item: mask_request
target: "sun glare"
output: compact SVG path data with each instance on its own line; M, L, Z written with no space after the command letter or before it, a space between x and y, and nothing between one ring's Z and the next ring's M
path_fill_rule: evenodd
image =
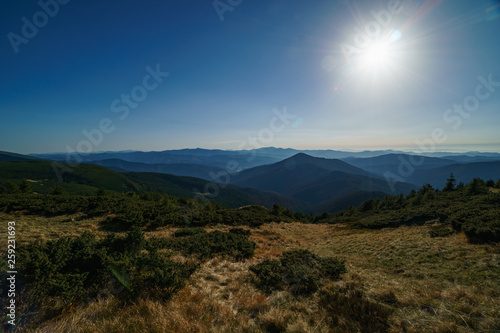
M381 43L376 43L368 48L364 56L364 60L365 66L367 66L371 69L381 67L379 66L387 65L390 57L390 53L388 45Z

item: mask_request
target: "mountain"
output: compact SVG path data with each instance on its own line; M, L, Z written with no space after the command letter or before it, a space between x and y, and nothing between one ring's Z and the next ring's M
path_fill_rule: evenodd
M235 150L203 149L199 148L144 152L138 151L98 152L84 155L60 153L50 154L37 154L31 155L44 159L81 163L94 163L98 161L113 159L118 159L129 162L151 164L194 164L226 169L230 166L232 170L239 171L263 165L273 164L301 153L316 157L332 159L342 159L348 162L347 158L374 158L384 155L403 156L410 156L411 154L400 151L390 150L360 151L361 152L330 150L299 150L288 148L265 147L247 150ZM470 152L462 154L441 152L425 153L425 155L431 157L454 161L459 163L483 162L500 160L500 153L490 153ZM371 171L379 174L384 165L379 165ZM188 174L199 177L200 173ZM110 165L115 170L122 170ZM431 167L443 166L436 164ZM430 165L431 158L426 164ZM395 165L400 164L396 160Z
M449 158L453 156L465 156L479 158L483 157L484 158L493 158L497 160L500 160L500 153L494 152L485 152L473 151L470 151L462 153L444 152L432 152L426 153L424 154L428 156L439 157L444 157Z
M456 164L456 161L448 159L442 158L403 154L388 154L379 156L366 158L349 157L342 160L346 162L369 172L383 176L388 171L396 175L400 174L400 168L404 168L403 170L407 171L406 167L409 165L417 170L424 169L429 169L449 165Z
M0 151L0 162L9 161L25 161L40 160L37 158L32 156L2 151Z
M319 158L300 153L280 162L269 165L261 166L241 171L230 179L231 183L239 186L250 187L261 190L274 192L303 202L311 206L313 211L317 210L316 205L345 208L349 205L355 203L347 198L365 198L372 197L367 193L376 194L375 197L380 197L381 193L390 194L407 193L416 187L412 184L402 183L395 183L395 193L392 193L390 186L383 178L374 175L340 160Z
M480 178L484 180L492 179L496 181L500 179L500 161L494 162L484 162L461 164L455 164L427 170L418 170L406 180L419 186L428 183L434 187L440 189L444 187L447 178L453 173L458 183L459 182L468 183L474 178Z
M116 172L124 172L128 171L133 172L149 172L169 174L179 176L195 177L208 180L212 180L212 175L216 175L221 172L225 172L223 168L208 166L207 165L179 163L173 164L151 164L125 161L120 159L108 159L104 160L94 161L88 163L104 166Z
M497 155L481 155L477 156L461 155L454 155L446 156L445 158L449 160L452 160L458 163L464 163L485 162L489 162L500 161L500 154L495 154Z
M244 170L237 174L231 178L231 183L240 186L246 186L269 191L280 193L287 195L291 189L301 183L308 182L321 176L325 176L332 171L341 171L352 174L358 174L370 176L367 172L342 161L334 159L316 158L303 153L299 153L282 161L269 165L260 166Z
M262 205L269 208L275 203L288 208L298 211L306 209L307 205L297 200L279 194L262 191L250 188L242 188L238 186L212 183L202 179L190 177L182 177L165 174L151 173L126 173L127 178L140 186L141 191L146 192L158 192L180 197L206 199L225 205L231 208L236 208L248 205Z
M287 195L292 198L300 200L310 204L319 204L341 198L350 196L357 192L372 193L376 192L381 193L392 194L407 193L414 189L415 185L404 183L397 183L395 186L395 193L391 193L391 190L386 180L382 179L353 174L337 171L333 171L324 176L319 177L307 183L301 183L293 187Z
M74 165L65 165L60 163L55 166L54 162L44 161L15 161L13 162L0 162L0 184L8 180L19 182L24 179L28 179L31 183L34 191L42 193L49 193L59 184L70 193L81 194L95 194L98 188L104 188L111 191L124 192L131 190L138 190L137 185L128 180L124 175L112 171L104 167L86 164ZM63 177L61 183L59 177Z
M33 155L34 156L58 161L62 161L82 163L91 163L97 161L112 159L120 159L124 161L152 164L195 164L204 165L221 168L226 168L229 163L236 165L238 170L265 164L273 163L282 159L278 157L265 156L259 156L253 151L233 151L217 150L195 149L182 149L180 150L171 150L154 152L141 152L137 151L131 152L111 152L94 153L83 156L76 154L63 154L65 153Z
M95 195L100 188L113 192L124 192L133 191L137 193L154 192L165 193L174 196L189 198L208 198L212 201L234 208L254 204L263 205L269 208L275 203L296 210L303 210L307 206L298 200L286 197L275 193L271 193L249 188L241 188L233 185L215 184L203 179L188 177L182 177L165 174L153 173L137 173L133 172L121 173L115 172L102 166L88 164L70 165L45 161L17 161L15 162L0 162L0 187L5 181L9 180L19 184L24 179L28 179L34 191L40 193L51 193L56 186L60 186L70 194ZM55 170L65 171L58 175ZM62 176L62 183L58 177Z

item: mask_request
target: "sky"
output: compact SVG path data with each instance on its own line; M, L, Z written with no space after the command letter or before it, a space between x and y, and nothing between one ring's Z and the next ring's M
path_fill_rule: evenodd
M491 0L404 0L367 1L345 0L317 0L313 2L294 0L164 0L122 1L68 0L15 1L0 0L0 150L21 153L79 152L130 150L152 151L187 148L230 149L249 149L269 146L302 149L370 150L391 148L412 151L500 151L500 43L500 2Z

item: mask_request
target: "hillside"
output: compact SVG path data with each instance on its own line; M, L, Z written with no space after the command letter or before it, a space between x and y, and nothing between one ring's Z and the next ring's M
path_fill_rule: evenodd
M385 180L376 178L350 174L338 171L334 171L305 183L300 183L291 187L288 195L293 198L304 201L311 204L320 204L326 201L331 201L338 198L347 197L358 192L378 192L391 194L391 190ZM397 183L395 186L395 193L409 193L415 186L403 183Z
M367 172L339 160L333 159L317 158L301 153L281 161L273 164L256 167L242 171L231 178L231 183L242 186L249 186L264 190L273 191L285 194L289 193L291 188L297 184L304 183L328 174L333 171L341 171L346 173L364 175L369 176Z
M69 165L59 164L59 168L67 168L68 172L62 174L63 182L59 182L58 176L54 170L52 162L42 161L30 161L28 162L0 162L0 193L3 184L7 181L12 181L19 185L23 179L27 179L35 192L42 193L52 193L56 187L60 187L70 194L95 195L100 188L108 191L121 193L132 191L137 193L154 192L164 193L185 198L192 198L197 197L201 199L207 198L212 201L234 208L248 205L259 204L270 208L275 203L298 210L303 210L307 205L295 199L286 197L275 193L271 193L249 188L242 188L235 186L214 185L208 188L210 193L206 192L206 187L211 183L203 179L191 177L183 177L157 173L115 172L104 167L90 164Z
M200 164L188 164L184 163L170 164L152 164L126 161L119 159L108 159L104 160L92 161L89 163L106 167L112 170L120 172L128 171L131 172L149 172L169 174L179 176L194 177L208 180L212 180L211 174L217 174L225 170L223 168L207 166Z
M389 192L384 180L331 170L347 170L354 173L367 174L366 172L341 161L310 157L303 153L275 164L246 170L229 179L233 182L244 177L249 179L233 184L216 184L204 179L149 172L126 172L120 168L118 173L102 166L87 164L72 165L56 164L59 171L63 171L62 176L63 182L59 181L52 162L44 161L14 162L0 162L0 185L9 179L19 185L23 179L28 179L34 191L40 193L50 193L58 187L70 194L78 194L91 195L102 189L113 192L123 192L132 191L137 193L152 192L164 193L181 197L207 199L233 208L249 205L259 204L269 208L275 203L295 211L308 212L319 212L325 206L336 210L360 203L369 197L369 193L374 193L374 197L381 197L374 192ZM114 160L108 163L116 166L148 168L147 164ZM220 168L190 165L186 172L196 171L203 172ZM152 168L172 168L183 169L184 165L151 165ZM410 188L397 184L397 191L407 192Z
M491 179L495 180L500 178L500 161L495 161L493 162L482 162L462 164L455 164L427 170L418 170L407 179L409 183L420 184L428 183L437 188L442 188L452 172L458 182L469 183L474 178L479 178L487 180Z
M300 201L280 195L275 193L271 193L249 188L244 188L236 186L230 185L222 187L218 185L209 188L209 192L205 192L205 187L209 184L206 180L190 177L182 177L165 174L151 173L125 173L124 175L133 182L138 184L142 192L157 192L187 198L206 198L210 200L227 206L233 208L249 205L259 204L269 208L275 203L288 207L293 207L297 210L302 210L305 205ZM213 195L215 190L213 189L217 189L216 195Z
M0 151L0 162L11 161L29 161L38 160L38 158L26 155L2 151Z
M386 181L366 171L339 160L333 159L317 158L301 153L276 163L244 170L230 179L232 183L239 186L246 186L261 190L275 192L306 203L312 206L311 210L318 213L318 207L339 207L343 209L352 204L359 204L361 199L366 199L369 193L392 193ZM395 183L396 193L407 193L416 187L410 184ZM364 193L360 196L356 196L356 193Z
M407 195L367 201L358 207L332 214L313 216L294 216L279 207L270 210L256 206L232 210L220 206L162 195L131 196L127 194L90 197L55 195L0 195L0 219L16 222L18 270L24 284L18 290L18 330L38 332L191 332L377 332L494 332L500 328L500 303L497 296L500 292L500 254L499 192L479 180L447 192L424 187ZM0 287L6 288L6 258L0 258ZM2 298L0 306L5 307L8 298ZM3 239L8 239L5 229L0 232Z
M20 161L14 162L0 162L0 185L9 180L19 183L22 179L28 179L36 192L45 193L50 193L58 185L70 193L79 194L94 194L100 187L111 191L122 192L138 189L137 185L133 183L121 174L112 171L104 167L86 164L74 165L60 165L64 166L66 171L62 175L63 182L59 182L58 175L54 169L54 165L52 162L36 160L24 162Z
M399 169L402 164L405 168L409 165L417 170L425 170L449 165L456 164L456 161L450 159L433 157L427 157L403 154L388 154L379 156L366 158L359 158L351 157L343 159L343 161L362 169L375 174L382 175L382 176L388 171L396 175L400 173Z
M87 163L104 160L113 159L119 159L130 162L153 164L197 164L220 168L225 168L228 162L237 163L240 168L247 168L264 164L273 163L280 160L280 156L259 155L253 151L232 151L218 150L196 149L183 149L179 150L156 151L148 152L139 151L125 152L99 152L80 157L82 161ZM67 154L39 154L34 156L53 160L62 161L66 160Z

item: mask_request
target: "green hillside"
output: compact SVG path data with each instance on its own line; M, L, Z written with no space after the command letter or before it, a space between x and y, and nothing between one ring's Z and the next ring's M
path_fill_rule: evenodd
M38 158L26 155L2 151L0 151L0 162L7 161L24 161L39 160Z
M69 165L44 161L17 161L15 162L0 162L0 185L9 180L19 185L23 179L27 179L30 183L33 190L39 193L51 193L58 185L71 194L94 194L100 187L110 191L121 192L138 189L138 187L121 174L112 171L106 168L99 166L83 164L78 165L74 164ZM59 175L62 179L61 183L56 170L64 170L65 172ZM55 170L53 166L57 166Z
M247 205L258 204L270 208L275 203L288 207L303 208L303 204L299 201L276 194L248 188L241 188L233 185L225 186L212 184L206 180L190 177L184 177L155 173L138 173L134 172L118 173L101 166L86 164L66 164L43 161L30 161L26 162L0 162L0 191L9 192L6 188L6 182L13 182L18 186L26 179L34 192L44 194L52 193L56 188L60 188L69 194L90 195L95 195L100 188L106 191L124 193L130 191L137 193L155 192L167 194L178 197L189 198L209 199L213 202L222 204L228 207L235 208ZM60 182L56 171L62 171L59 175L64 181ZM207 183L212 185L207 187Z

